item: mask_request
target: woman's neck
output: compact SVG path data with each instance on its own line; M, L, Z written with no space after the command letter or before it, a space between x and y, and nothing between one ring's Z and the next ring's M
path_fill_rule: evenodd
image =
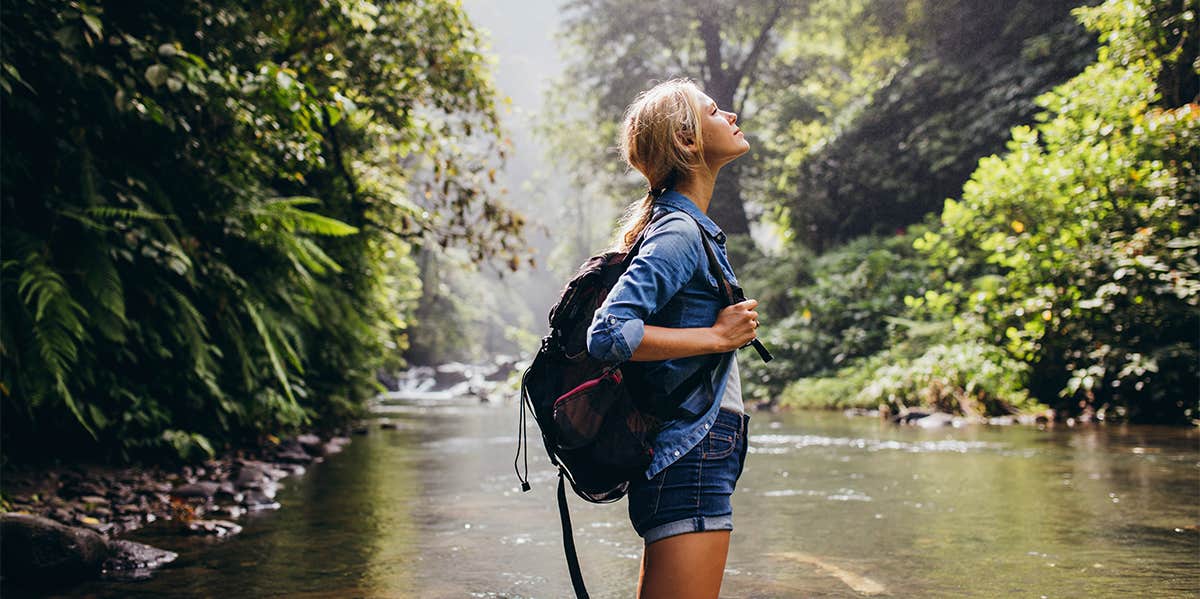
M710 203L715 183L716 172L705 171L696 173L675 187L675 191L685 196L695 204L702 213L706 213Z

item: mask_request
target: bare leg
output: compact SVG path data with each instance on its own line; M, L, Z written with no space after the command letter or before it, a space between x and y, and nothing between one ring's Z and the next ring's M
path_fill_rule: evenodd
M730 530L688 533L669 537L650 544L644 550L638 585L638 599L718 599L730 542Z

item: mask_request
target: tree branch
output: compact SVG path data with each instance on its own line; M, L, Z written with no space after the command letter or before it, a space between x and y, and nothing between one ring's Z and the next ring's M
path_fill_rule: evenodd
M744 78L752 76L758 60L765 48L770 32L782 16L785 0L777 0L773 11L766 21L753 42L750 50L741 64L734 68L731 79L735 89L741 88Z

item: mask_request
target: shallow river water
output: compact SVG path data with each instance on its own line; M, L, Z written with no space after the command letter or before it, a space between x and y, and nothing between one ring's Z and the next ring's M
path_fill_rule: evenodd
M833 413L800 412L783 414L752 413L748 462L734 498L735 525L722 594L726 598L822 597L1189 597L1200 595L1200 437L1195 429L1116 426L1080 428L972 427L925 430ZM94 582L72 589L68 597L489 597L558 598L571 596L555 502L556 479L530 421L531 493L521 493L513 469L517 417L515 404L493 406L464 402L392 403L379 407L398 428L355 437L343 452L286 481L277 498L283 509L243 517L244 532L226 541L156 535L150 527L127 537L179 552L180 558L145 582ZM595 507L571 496L571 507L584 575L594 598L633 597L642 544L628 523L625 502Z

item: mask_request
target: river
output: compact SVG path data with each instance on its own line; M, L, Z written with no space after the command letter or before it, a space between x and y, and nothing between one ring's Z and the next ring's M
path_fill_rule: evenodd
M1200 437L1196 429L1113 425L1050 428L973 426L927 430L823 412L752 413L748 462L734 498L735 522L722 598L827 597L1188 597L1200 595ZM283 508L242 517L244 532L230 539L202 539L160 535L152 525L127 537L179 552L180 558L147 581L99 581L78 586L62 597L464 597L555 598L571 596L555 502L556 480L531 419L531 492L521 493L513 469L517 407L462 400L385 402L376 409L397 427L386 431L378 426L303 475L287 479L277 498ZM572 497L571 507L584 575L594 598L633 597L642 543L628 524L625 503L595 506Z

